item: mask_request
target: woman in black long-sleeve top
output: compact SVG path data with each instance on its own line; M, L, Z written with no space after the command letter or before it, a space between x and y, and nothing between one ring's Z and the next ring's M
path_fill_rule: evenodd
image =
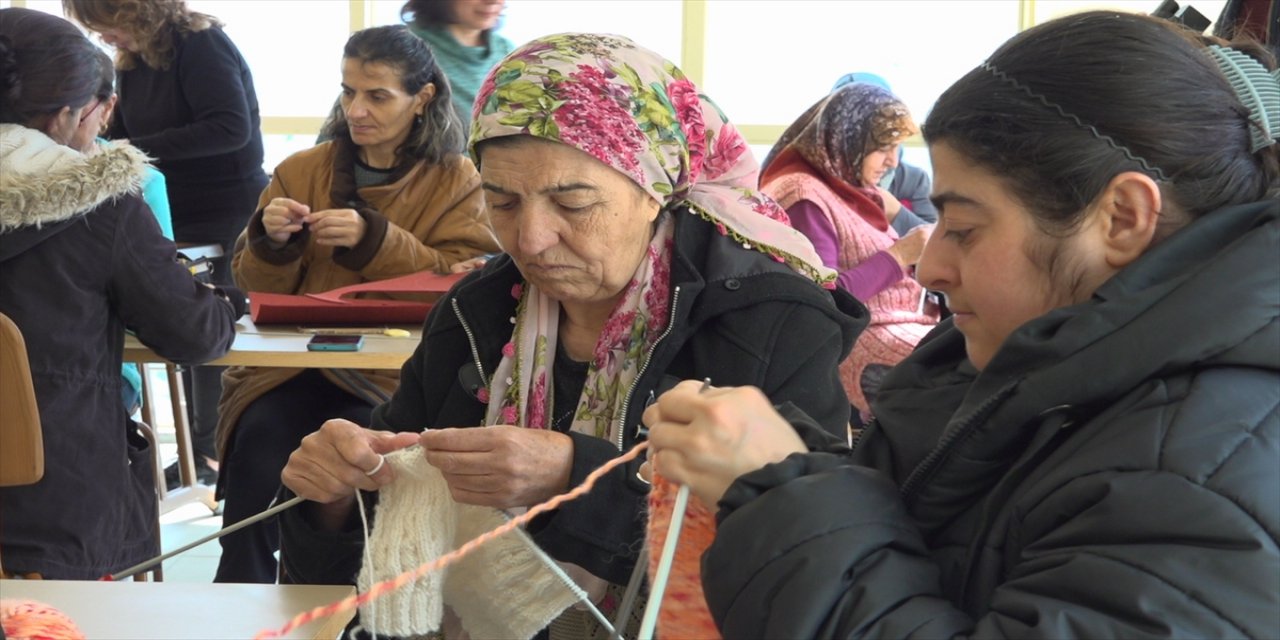
M228 262L234 241L244 227L269 179L262 169L263 147L256 94L248 64L214 17L189 10L182 0L63 0L67 14L117 48L119 106L107 136L126 140L152 157L166 178L176 243L220 244L225 256L213 261L213 281L220 284L233 284ZM222 367L197 367L189 381L193 441L200 480L211 485L216 476L208 463L216 458L215 433Z

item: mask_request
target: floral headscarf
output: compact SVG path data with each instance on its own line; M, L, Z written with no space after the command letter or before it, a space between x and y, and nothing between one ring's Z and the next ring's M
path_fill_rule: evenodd
M824 267L805 236L790 228L785 212L776 203L756 190L757 166L745 140L710 99L702 95L674 64L622 36L572 33L541 37L515 50L490 72L479 90L473 109L469 151L479 165L474 147L487 139L511 135L530 135L567 144L585 152L626 175L667 208L686 203L697 214L723 227L723 231L753 249L767 253L820 283L834 280L835 274Z
M643 368L648 349L666 327L674 211L682 205L749 249L765 253L819 283L832 283L836 274L825 267L807 239L790 227L784 211L776 203L756 190L757 166L744 139L710 100L703 96L675 65L625 38L611 35L560 34L539 38L517 49L491 70L479 91L473 108L470 151L479 166L476 145L490 138L527 134L573 146L626 175L663 206L652 242L600 336L579 405L573 413L573 430L620 442L619 421L632 382ZM555 427L549 403L560 304L528 284L512 292L519 301L514 335L489 386L488 424L518 424L533 428Z

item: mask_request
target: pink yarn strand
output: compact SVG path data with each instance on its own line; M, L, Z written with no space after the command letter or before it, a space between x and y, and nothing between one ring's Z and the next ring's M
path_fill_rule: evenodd
M589 474L582 484L572 490L533 507L523 514L472 540L455 550L438 558L371 586L365 593L347 597L337 602L311 609L296 616L278 630L263 630L254 636L255 640L284 637L292 631L317 619L354 609L431 573L450 565L480 546L527 523L537 516L588 493L599 479L615 468L636 458L649 447L646 441L637 445L623 455L608 462Z

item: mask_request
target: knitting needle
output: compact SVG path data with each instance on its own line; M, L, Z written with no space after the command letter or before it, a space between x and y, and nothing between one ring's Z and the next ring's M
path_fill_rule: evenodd
M382 335L401 338L412 336L411 332L404 329L390 328L309 328L301 327L297 330L301 333L313 335Z
M681 485L678 490L672 512L672 516L650 593L649 600L646 605L638 635L639 640L652 640L662 598L665 590L688 503L690 491L688 485ZM709 377L704 379L703 384L699 390L699 395L710 389L711 381Z
M615 629L626 629L633 609L648 562L648 553L646 547L642 547L639 552L635 567L629 581L615 619L614 625Z
M239 530L292 507L304 501L304 498L299 496L272 507L258 514L242 520L238 522L174 550L143 562L115 574L111 574L103 577L101 581L116 581L130 577L166 560L190 549Z

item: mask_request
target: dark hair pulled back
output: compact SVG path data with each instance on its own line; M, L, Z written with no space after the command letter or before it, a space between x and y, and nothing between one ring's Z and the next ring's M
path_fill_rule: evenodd
M1002 45L983 65L965 75L939 98L922 128L928 144L944 143L1003 179L1049 233L1073 230L1081 221L1086 208L1118 173L1137 170L1157 179L1165 200L1165 214L1173 228L1224 206L1261 200L1276 195L1279 172L1276 145L1251 153L1249 114L1206 50L1207 40L1171 23L1143 15L1098 11L1062 17L1023 32ZM1271 69L1275 63L1260 46L1236 45Z
M357 60L364 64L381 63L395 69L399 75L403 90L410 95L416 95L428 83L434 83L436 91L421 120L415 123L407 138L397 151L399 163L417 160L438 163L447 156L461 153L466 138L461 123L452 106L451 88L429 45L417 37L404 24L370 28L353 33L344 47L343 58L349 60ZM349 136L349 128L341 109L336 109L327 122L322 135L329 137Z
M37 121L66 107L79 108L92 99L98 83L99 66L96 47L71 23L62 18L38 11L22 8L0 9L0 123L12 123L38 127L43 125Z

